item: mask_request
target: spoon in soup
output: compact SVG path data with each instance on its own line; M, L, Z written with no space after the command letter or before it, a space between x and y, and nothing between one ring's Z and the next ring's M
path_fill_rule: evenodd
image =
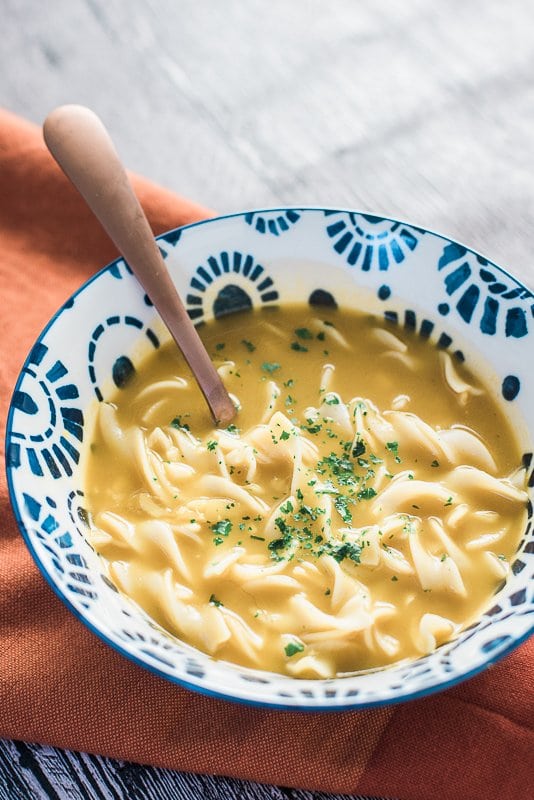
M172 281L145 214L134 192L108 132L96 114L86 107L75 105L67 105L57 108L48 115L43 126L44 139L55 160L83 197L132 270L166 325L192 371L207 402L215 423L226 425L235 417L236 409L189 316Z

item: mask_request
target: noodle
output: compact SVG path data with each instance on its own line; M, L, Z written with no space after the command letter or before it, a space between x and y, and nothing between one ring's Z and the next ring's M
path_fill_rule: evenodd
M233 427L213 429L195 383L174 346L165 345L109 404L101 403L90 448L84 454L87 498L92 517L92 543L108 564L110 578L154 619L178 637L217 658L303 678L323 678L384 665L432 651L481 614L508 570L524 524L527 495L517 444L499 404L466 367L407 332L389 329L376 319L346 312L330 312L326 320L306 308L297 308L241 314L203 326L201 333L240 411Z

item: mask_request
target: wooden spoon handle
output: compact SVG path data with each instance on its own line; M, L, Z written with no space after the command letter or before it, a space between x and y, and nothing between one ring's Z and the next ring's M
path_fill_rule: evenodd
M67 105L56 109L46 118L43 129L46 144L59 165L81 194L123 256L150 298L186 359L205 397L216 423L227 424L235 416L236 410L174 286L155 240L150 226L107 131L96 114L83 106Z

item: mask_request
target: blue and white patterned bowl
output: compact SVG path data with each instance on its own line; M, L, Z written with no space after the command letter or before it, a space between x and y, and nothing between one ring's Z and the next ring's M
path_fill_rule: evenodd
M90 280L58 311L31 350L15 388L7 425L7 474L13 507L25 541L46 580L77 617L106 642L136 663L172 681L210 695L272 707L335 710L399 702L445 688L475 674L517 646L532 632L534 547L531 502L529 520L507 582L483 617L453 641L424 658L356 676L329 680L300 680L220 663L171 637L115 589L86 539L87 527L79 460L88 408L125 382L147 350L158 348L163 331L159 318L123 260L115 261ZM534 379L532 369L534 334L534 296L507 272L465 247L426 230L390 219L343 210L285 208L236 214L206 221L162 235L157 241L194 322L247 307L298 301L325 306L358 304L365 298L365 307L463 359L479 352L496 373L503 404L527 422L520 439L525 445L524 461L533 487Z

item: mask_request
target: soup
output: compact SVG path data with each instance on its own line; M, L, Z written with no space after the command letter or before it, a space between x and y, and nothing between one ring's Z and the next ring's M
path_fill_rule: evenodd
M91 543L104 558L112 581L166 630L217 659L303 678L324 678L378 667L433 651L480 615L505 577L525 523L527 495L518 446L505 415L482 381L451 355L412 334L365 314L297 307L239 313L207 324L199 331L239 411L232 426L214 428L198 388L175 345L169 344L156 351L111 403L100 403L90 448L85 453L85 490L92 523Z

